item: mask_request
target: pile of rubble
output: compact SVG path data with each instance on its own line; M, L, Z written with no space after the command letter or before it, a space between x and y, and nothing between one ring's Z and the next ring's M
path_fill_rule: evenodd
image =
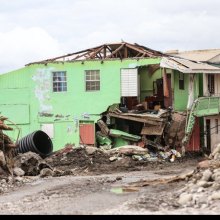
M191 207L201 209L218 210L220 209L218 202L220 199L220 145L218 145L213 153L210 155L209 160L204 161L198 164L198 166L191 178L188 179L185 187L178 192L178 203L182 206L187 207Z
M10 131L14 129L10 127L5 124L5 121L9 119L3 116L0 116L0 193L4 193L9 191L15 188L20 186L25 183L32 181L34 181L27 177L23 177L26 173L18 167L15 166L14 154L14 150L16 146L10 138L10 137L3 132L8 131Z
M174 161L174 157L179 157L181 156L177 151L173 150L165 152L158 151L157 153L148 151L150 150L137 146L126 146L113 149L109 150L103 150L98 148L86 146L82 146L77 148L73 145L65 145L67 146L63 149L54 153L50 156L44 159L43 159L37 154L33 152L29 152L22 154L20 154L13 158L13 173L15 177L34 176L44 177L51 176L80 175L86 175L89 173L95 173L99 174L104 172L106 173L110 173L118 171L127 171L138 170L142 167L146 167L150 164L158 164L154 162L162 163L168 161L169 163Z
M19 180L26 176L37 176L41 177L52 176L59 176L70 175L87 174L91 172L96 173L106 173L118 171L139 170L141 166L148 166L149 163L154 162L161 162L165 161L174 162L176 158L180 158L181 156L177 151L164 148L153 149L130 145L109 149L99 148L87 146L81 146L77 148L72 145L67 145L61 150L54 153L50 156L44 159L41 158L37 153L29 152L15 156L14 153L16 146L7 135L4 134L2 130L13 130L3 122L8 119L4 117L0 117L0 175L2 179L5 173L6 176L13 176Z
M76 147L72 145L67 145L61 150L54 153L50 156L44 159L41 158L38 154L31 152L15 155L15 150L17 146L13 142L3 131L9 131L13 129L5 124L7 117L0 116L0 193L8 191L17 186L20 186L25 183L34 181L34 178L55 177L69 175L82 175L108 173L139 170L143 167L156 162L174 162L177 158L181 158L181 156L177 151L156 146L148 141L148 147L144 146L129 145L112 148L106 148L106 144L100 148L85 146ZM106 125L99 123L102 134L104 133L109 134L116 139L125 138L135 142L141 138L116 130L108 130Z
M185 129L187 116L186 113L182 112L174 112L172 115L172 119L165 128L164 135L165 142L167 146L172 146L176 148L181 148L182 146L182 141L185 135Z
M10 172L12 175L13 171L13 153L14 149L16 146L12 141L7 135L2 132L5 131L9 131L14 129L10 127L5 124L5 122L7 119L6 117L2 116L0 116L0 176L5 176L9 174Z
M159 151L157 152L150 152L148 149L137 146L125 146L112 149L108 150L101 150L103 149L87 146L83 146L76 148L72 145L67 145L65 148L55 153L51 156L45 159L46 163L51 167L55 168L55 172L54 175L68 175L87 174L88 172L103 173L103 172L108 173L116 172L117 171L140 170L140 167L146 167L150 164L158 164L154 162L164 163L169 162L174 162L175 158L180 158L181 156L178 152L174 150L170 150L166 152Z

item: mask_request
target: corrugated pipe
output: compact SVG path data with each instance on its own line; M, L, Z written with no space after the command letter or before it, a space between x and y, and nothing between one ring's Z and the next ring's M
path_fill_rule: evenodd
M19 140L18 139L17 146L18 146L15 151L16 154L30 152L28 151L34 152L45 158L46 157L50 155L53 151L53 146L52 142L50 138L45 132L38 130L26 136Z

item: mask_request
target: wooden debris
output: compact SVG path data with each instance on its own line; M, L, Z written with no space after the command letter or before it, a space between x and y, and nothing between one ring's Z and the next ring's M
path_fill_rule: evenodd
M0 130L12 130L14 129L4 124L4 120L1 120L0 118ZM4 118L3 118L3 119L7 120Z
M117 153L129 156L136 155L144 155L148 154L148 150L146 149L144 149L138 146L124 146L122 147L116 148L109 150L109 153Z
M14 149L16 148L16 144L14 144L10 137L3 133L3 130L5 130L9 131L14 129L5 124L5 121L9 119L3 116L0 116L0 150L3 154L4 160L6 161L6 165L3 165L0 167L11 174L13 174L13 161Z
M104 135L108 136L110 131L106 124L101 120L100 119L97 123L101 130Z
M187 177L188 178L192 177L194 173L194 171L189 172L188 174L184 174L182 175L169 178L160 179L152 180L146 180L145 182L145 180L130 184L133 187L141 187L152 186L164 184L169 184L177 182L184 181L185 181Z
M8 119L9 118L3 117L5 116L0 116L0 121L4 121Z

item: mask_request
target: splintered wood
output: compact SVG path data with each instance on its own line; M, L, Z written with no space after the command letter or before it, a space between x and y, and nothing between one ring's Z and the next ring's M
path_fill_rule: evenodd
M6 158L2 158L6 161L6 165L1 167L4 168L2 169L9 171L12 175L13 165L13 153L15 147L16 149L16 146L11 139L7 135L2 132L5 131L10 131L14 129L10 127L5 124L5 122L7 119L6 117L2 116L0 116L0 152L3 152L3 156Z
M168 184L177 182L184 181L188 178L191 178L193 176L194 172L194 170L192 171L188 172L190 173L180 175L162 179L150 180L143 180L133 183L130 184L130 186L135 187L143 187L159 185L164 184Z
M5 130L9 131L14 129L8 126L4 123L7 118L3 116L0 116L0 150L5 151L7 152L8 148L12 148L16 147L16 146L7 135L3 133L3 130Z
M12 130L14 129L4 124L4 121L8 119L8 118L1 116L0 117L0 130Z

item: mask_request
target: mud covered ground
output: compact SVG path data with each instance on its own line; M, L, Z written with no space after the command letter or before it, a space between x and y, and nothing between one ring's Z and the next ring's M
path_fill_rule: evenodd
M160 158L149 158L152 159L157 159L152 161L144 160L134 160L132 156L133 156L134 152L126 149L122 149L120 152L116 151L105 151L95 148L90 147L82 148L74 148L70 145L65 148L65 149L58 152L45 159L45 162L51 167L55 168L55 176L72 175L89 175L87 174L97 175L105 173L106 174L111 174L116 172L139 171L144 169L149 170L158 170L171 167L176 167L176 165L184 167L186 163L190 163L194 160L202 160L201 156L197 154L189 154L184 158L177 158L173 164L168 160L164 160ZM138 154L142 153L134 151Z
M72 146L69 146L45 159L32 152L19 155L14 159L14 176L10 175L0 179L0 214L68 214L70 215L107 214L111 215L116 214L219 214L220 188L220 160L207 160L205 158L190 154L183 158L176 157L175 161L171 162L169 158L164 160L154 154L150 154L151 157L145 157L146 153L142 148L132 146L107 152L96 148L88 147L73 148ZM220 145L217 153L220 155Z
M27 182L22 186L14 188L7 193L0 196L0 214L81 214L141 214L172 214L179 213L183 214L189 212L177 203L177 199L175 193L185 186L185 181L166 184L152 184L145 187L134 187L135 183L142 181L147 181L152 180L152 182L162 179L169 179L178 175L191 172L196 166L199 160L195 159L189 159L183 163L177 162L166 166L161 164L144 166L137 167L138 171L126 171L120 172L116 171L109 174L101 172L97 175L89 173L82 176L78 175L74 176L50 177L45 178L33 177L33 181ZM199 212L195 208L192 213Z

